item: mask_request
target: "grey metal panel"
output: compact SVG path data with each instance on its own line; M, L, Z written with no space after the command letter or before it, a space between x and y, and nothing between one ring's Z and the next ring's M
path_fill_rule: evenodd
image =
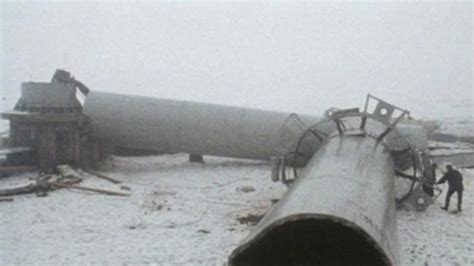
M44 107L53 108L77 108L81 106L75 97L76 90L74 86L70 84L54 82L50 83L32 82L26 82L22 83L21 92L21 96L20 100L22 104L29 108L40 108Z
M350 239L343 243L330 243L338 238L338 230L350 229L356 235L360 235L368 246L373 248L376 252L375 258L380 258L383 263L398 265L398 243L394 194L393 166L391 157L383 145L376 145L376 141L370 137L346 135L333 137L315 154L296 181L285 195L264 217L249 236L234 250L229 259L229 265L268 265L274 263L276 259L283 261L302 259L292 256L292 252L304 252L307 259L311 253L320 259L332 252L338 253L337 249L349 244L349 249L356 253L365 252L361 246L357 245L350 246ZM340 225L337 230L330 230L315 232L314 229L324 224ZM318 242L323 242L325 247L334 247L336 251L317 249ZM314 261L296 261L305 265L313 265ZM279 239L286 244L278 251ZM301 221L309 222L308 227L302 228ZM348 255L344 252L339 252L340 259ZM316 240L310 233L320 234ZM304 242L312 240L311 245L304 245ZM307 233L298 239L299 232ZM290 228L286 232L282 228ZM333 264L338 261L329 260ZM356 260L351 264L357 264ZM309 249L304 251L298 249Z
M291 147L288 143L296 143L304 129L299 129L292 132L291 114L253 109L201 103L116 94L100 92L90 92L85 102L83 112L90 119L94 135L112 142L117 145L129 147L150 148L170 152L179 152L254 159L268 159L272 156L286 154ZM307 127L317 122L320 118L302 115L297 115ZM320 126L321 130L329 133L334 130L334 125L329 122Z

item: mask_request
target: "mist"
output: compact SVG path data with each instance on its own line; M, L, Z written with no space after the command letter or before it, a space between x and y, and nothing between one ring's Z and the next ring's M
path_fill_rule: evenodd
M412 116L420 118L472 117L474 106L472 37L473 33L472 6L471 2L438 3L136 3L23 3L1 2L1 62L0 89L2 110L11 108L20 94L20 83L26 81L48 81L56 68L66 69L93 90L197 101L319 115L330 107L350 108L363 106L367 92L373 94L401 107L411 110Z

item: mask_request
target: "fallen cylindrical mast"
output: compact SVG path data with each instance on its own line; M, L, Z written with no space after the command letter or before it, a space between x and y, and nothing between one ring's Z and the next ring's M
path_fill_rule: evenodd
M179 152L240 158L269 160L272 156L282 156L294 151L295 145L306 130L316 124L313 128L315 132L324 136L330 135L336 129L335 125L331 120L314 116L221 105L137 96L92 91L88 94L82 111L88 118L92 136L116 146L147 149L168 152ZM398 127L399 134L390 134L386 137L388 142L397 146L401 150L406 148L406 143L416 146L426 146L423 140L418 138L420 130L413 131L410 127ZM300 152L310 158L319 147L321 143L314 135L310 134L304 140ZM403 141L399 144L400 136L403 136Z
M253 231L230 256L228 265L381 265L398 264L398 248L393 177L393 163L388 150L373 138L365 135L355 135L347 134L342 136L338 135L329 139L312 158L300 176L285 195L266 215Z
M84 105L83 112L89 119L93 135L120 146L127 147L154 149L167 152L180 152L252 159L269 159L273 156L286 154L291 149L306 128L317 122L321 118L295 114L221 105L173 100L99 92L92 92L88 94ZM328 121L320 125L319 130L329 134L335 129L332 122ZM306 146L318 145L314 141Z

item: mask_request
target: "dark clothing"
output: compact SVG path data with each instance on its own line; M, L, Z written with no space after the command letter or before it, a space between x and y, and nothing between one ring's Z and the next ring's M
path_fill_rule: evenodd
M431 171L431 177L430 177L434 184L436 181L436 166L432 166Z
M450 199L452 195L456 192L458 196L458 211L461 211L462 199L462 193L464 188L463 185L463 178L460 172L456 170L449 170L449 171L445 173L443 177L436 183L440 184L443 183L447 181L449 186L448 191L446 195L445 204L444 208L447 209L449 208Z
M423 184L422 189L423 187L423 190L428 196L433 197L434 195L434 190L432 186L432 185Z
M451 170L447 172L444 175L437 183L440 184L445 182L448 181L449 189L449 190L458 191L463 191L464 187L463 186L463 178L460 172L456 170Z
M458 211L461 211L462 209L462 197L463 191L461 190L453 190L449 189L446 195L445 204L445 208L447 209L449 208L450 200L451 196L455 193L457 193L458 199L457 203L457 207Z

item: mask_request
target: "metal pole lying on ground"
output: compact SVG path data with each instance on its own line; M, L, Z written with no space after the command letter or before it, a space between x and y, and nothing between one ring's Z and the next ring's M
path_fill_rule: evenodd
M365 135L335 135L315 154L302 173L284 197L272 208L252 232L229 257L229 265L384 265L398 263L398 247L394 193L393 164L388 150L373 138Z
M272 156L285 154L307 126L311 125L320 120L318 117L303 115L213 104L144 97L91 91L87 96L84 106L83 113L88 117L91 124L92 135L106 141L110 141L115 145L127 147L154 149L165 152L184 152L194 154L211 155L240 158L269 160ZM327 133L332 132L334 125L330 122L321 125L320 130Z

